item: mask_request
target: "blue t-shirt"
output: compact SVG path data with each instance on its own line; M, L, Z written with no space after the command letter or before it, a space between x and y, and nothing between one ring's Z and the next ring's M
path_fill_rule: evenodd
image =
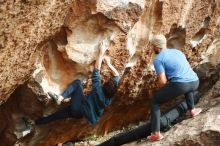
M84 109L85 115L88 120L90 124L95 124L97 123L104 112L104 109L112 102L113 98L106 98L103 92L102 85L100 78L100 74L98 69L95 68L92 75L92 89L88 95L87 94L86 100L84 103ZM117 82L118 85L120 78L119 76L114 76L116 77L111 78Z
M154 66L155 69L157 74L164 72L169 81L174 82L190 82L199 80L197 75L192 69L184 54L179 50L175 49L164 49L157 55L153 62Z

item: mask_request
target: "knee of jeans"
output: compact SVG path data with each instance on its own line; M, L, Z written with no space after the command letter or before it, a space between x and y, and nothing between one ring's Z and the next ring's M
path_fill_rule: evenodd
M76 84L81 84L81 81L78 79L77 79L72 82Z
M73 85L77 87L82 87L82 82L78 79L77 79L73 81L72 84Z

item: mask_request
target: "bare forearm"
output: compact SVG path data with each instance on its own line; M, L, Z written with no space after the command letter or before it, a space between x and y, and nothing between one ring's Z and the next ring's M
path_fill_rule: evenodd
M105 51L106 51L108 47L105 41L102 41L100 45L99 43L99 52L97 60L96 58L95 66L93 66L99 70L101 69L102 62L104 57Z
M158 82L158 86L161 88L164 87L167 83L167 79L165 73L163 72L158 75L158 80L157 78Z
M96 67L99 71L101 68L103 58L103 54L99 54L97 59L95 63L95 69Z
M113 76L119 76L119 73L115 67L110 63L107 64L111 70L113 74Z

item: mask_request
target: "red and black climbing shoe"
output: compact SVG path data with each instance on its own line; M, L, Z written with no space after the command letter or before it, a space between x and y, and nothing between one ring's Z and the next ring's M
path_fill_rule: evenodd
M191 116L194 117L201 113L202 111L202 109L200 108L193 108L195 109L191 110Z
M151 135L146 137L148 138L147 139L151 141L158 141L164 138L163 135L160 134L158 135L151 133Z

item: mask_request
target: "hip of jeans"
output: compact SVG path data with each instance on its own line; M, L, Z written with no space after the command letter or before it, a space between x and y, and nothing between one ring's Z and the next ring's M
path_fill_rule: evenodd
M170 82L169 85L172 86L178 86L183 88L187 88L190 87L196 90L198 88L199 84L199 80L195 80L197 81L185 82Z

